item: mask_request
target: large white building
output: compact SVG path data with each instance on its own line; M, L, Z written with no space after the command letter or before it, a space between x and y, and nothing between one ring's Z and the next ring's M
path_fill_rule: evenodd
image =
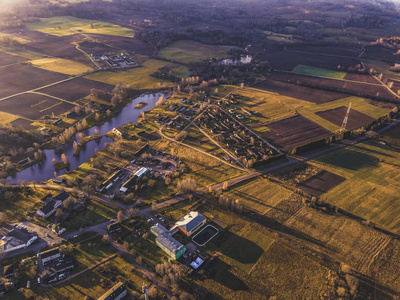
M27 231L27 230L14 227L10 225L6 225L0 229L0 233L2 236L0 240L0 253L6 253L20 249L25 248L31 245L38 238L36 234Z

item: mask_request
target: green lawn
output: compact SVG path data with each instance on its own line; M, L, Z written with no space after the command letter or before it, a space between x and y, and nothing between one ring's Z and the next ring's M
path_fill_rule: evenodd
M168 87L175 86L176 84L166 80L160 79L150 76L150 74L154 73L160 68L171 64L160 60L150 59L143 63L141 67L126 69L128 70L112 71L103 71L94 73L84 77L89 79L102 82L113 85L120 83L133 88L142 89L149 89L163 87ZM173 72L175 76L184 76L187 74L188 70L185 66L177 66L172 68Z
M193 41L187 40L185 41L181 41L175 42L166 47L159 52L159 57L168 59L183 63L196 62L204 60L210 58L215 58L219 59L228 57L228 53L232 46L226 46L208 45Z
M273 209L275 205L285 198L291 194L291 191L284 188L265 179L256 179L240 184L236 185L229 189L225 194L228 198L234 200L238 199L242 205L249 209L256 211L261 214L265 213L271 209Z
M346 76L346 72L337 71L328 69L311 66L305 65L297 65L292 71L292 72L301 74L325 77L336 79L342 79Z
M397 234L400 233L400 219L398 218L400 211L400 201L398 195L398 185L400 178L400 151L374 141L369 141L357 144L329 153L313 159L312 163L322 168L347 178L345 181L325 194L320 197L324 201L330 203L365 219L371 220L380 227L393 232Z
M88 33L108 35L118 36L125 37L134 37L134 31L130 29L122 27L118 25L113 24L99 21L77 18L69 16L62 16L60 17L44 18L40 18L40 21L36 22L27 23L26 25L28 29L40 31L49 34L57 36L65 36L74 34L79 33Z

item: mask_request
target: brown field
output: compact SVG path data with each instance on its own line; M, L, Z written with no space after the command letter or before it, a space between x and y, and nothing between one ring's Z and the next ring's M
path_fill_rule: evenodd
M363 97L370 97L379 98L392 101L394 100L398 101L386 88L377 84L368 84L360 82L352 82L340 80L310 76L291 73L285 72L273 72L271 75L271 79L285 82L294 83L301 85L309 86L318 88L331 90L335 91Z
M325 129L313 122L302 116L297 116L289 118L267 125L271 132L265 132L262 136L270 141L283 151L287 151L297 146L316 140L326 137L330 136L331 132Z
M317 47L313 46L295 46L297 47L292 47L288 48L288 51L293 50L291 51L296 51L307 52L315 54L320 54L338 56L345 56L355 58L360 54L356 51L351 50L347 49L330 47L321 46Z
M46 94L64 99L70 101L75 101L90 94L90 89L94 88L108 92L111 92L114 86L84 78L77 78L57 85L48 87L40 90L39 91Z
M145 43L133 38L113 36L109 35L87 34L87 35L92 37L100 42L116 48L134 52L144 55L150 55L154 54L155 49Z
M21 116L30 119L38 119L44 115L51 115L53 112L56 116L65 112L71 109L74 105L51 98L41 95L28 93L28 94L19 95L0 102L0 110L9 113Z
M14 55L8 54L0 51L0 67L5 66L12 64L13 64L17 63L21 61L25 61L26 60L25 58Z
M281 95L292 97L298 99L307 101L315 103L322 103L337 100L348 96L345 94L329 91L308 87L277 81L271 80L266 80L254 86L254 87L259 89L277 93Z
M32 122L28 120L20 118L18 118L18 119L7 124L8 125L26 130L29 130L37 128L31 124Z
M62 74L48 71L24 65L13 65L2 68L0 74L0 98L13 95L22 92L37 88L55 82L60 81L67 78L69 76Z
M387 49L379 46L373 46L375 47L370 47L366 48L366 52L364 53L363 58L388 62L397 62L397 57L392 54L396 52L397 51L391 49Z
M85 55L74 47L76 46L70 43L77 41L79 37L83 37L79 34L75 35L68 36L58 37L50 35L28 44L25 49L45 54L51 56L64 58L69 59L77 60L81 60L85 59Z
M348 108L343 106L337 108L324 111L316 112L315 114L331 122L336 125L341 126L344 118L346 114ZM373 121L374 118L359 112L353 109L351 109L349 116L347 125L346 129L351 130L360 128L365 125Z
M367 83L378 84L378 81L370 75L364 74L351 73L347 73L345 77L343 78L346 80L356 81L363 82Z
M345 178L330 172L323 170L316 175L310 178L298 186L302 190L307 193L313 196L319 196L325 193L335 187L341 183L346 180Z
M316 53L305 53L285 51L275 50L273 51L267 52L261 55L260 59L268 61L274 69L279 70L290 71L294 69L299 64L325 68L335 69L336 71L338 65L346 67L356 66L360 62L355 58L351 58L338 56L334 56L320 55Z

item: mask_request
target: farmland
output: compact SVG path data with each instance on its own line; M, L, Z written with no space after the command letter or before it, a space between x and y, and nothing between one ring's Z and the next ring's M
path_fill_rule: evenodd
M169 81L149 76L160 68L169 64L160 60L150 59L145 62L139 67L126 70L116 71L111 72L109 71L103 71L92 74L84 77L85 78L109 84L114 85L120 82L125 85L133 88L146 89L156 88L170 86L174 86L175 84ZM187 68L179 65L180 66L172 67L174 73L175 72L182 73Z
M328 69L320 68L311 66L303 65L297 65L292 71L292 72L302 74L315 76L332 78L335 79L342 79L346 76L345 72L336 71Z
M311 141L327 137L331 135L331 132L311 121L302 116L294 116L268 125L268 128L272 131L268 132L265 132L262 136L270 141L279 148L284 151L287 151L291 149L296 146L304 144Z
M258 111L259 116L254 118L260 119L257 121L262 121L266 119L272 119L286 114L293 111L297 108L301 106L306 106L312 103L285 96L278 95L274 93L265 91L260 89L250 88L236 90L233 94L238 101L239 102L235 106L238 112L241 112L241 109L253 111Z
M331 91L316 89L318 88L307 87L268 79L254 86L259 89L268 91L289 97L295 98L301 100L307 101L315 103L320 103L327 102L343 98L348 95Z
M111 92L114 86L80 77L81 78L76 78L56 85L44 88L39 90L41 92L52 96L61 98L72 102L84 97L90 94L90 90L93 88L107 92Z
M284 188L265 179L255 180L248 182L236 185L229 189L229 191L225 193L227 197L234 200L239 199L240 203L244 205L247 208L255 211L261 214L264 214L271 209L273 209L277 203L291 194L291 191Z
M300 189L313 196L320 196L330 190L344 181L346 179L333 173L328 172L324 170L299 185Z
M92 68L80 63L69 60L56 58L44 58L37 60L33 60L29 62L32 66L42 69L46 70L60 73L68 75L78 75L89 72L93 70Z
M388 100L394 100L395 96L389 92L386 88L378 84L379 83L374 84L351 81L346 81L334 79L310 76L284 72L273 72L271 79L285 82L292 83L325 89L333 90L358 96L362 96L372 98L380 98Z
M77 33L91 33L109 35L125 37L134 37L134 32L133 30L121 27L121 26L99 21L95 20L90 20L77 18L68 16L63 17L42 18L37 22L33 22L28 24L28 28L32 30L36 30L45 33L57 36L62 36L71 35Z
M211 58L221 59L222 58L226 58L231 47L223 46L216 46L203 44L198 42L190 41L180 41L171 44L158 53L159 57L182 63L187 63L200 61Z
M63 74L48 71L24 65L13 65L11 66L7 66L2 68L0 74L0 98L13 95L17 93L23 92L65 79L68 77Z
M296 47L292 47L288 51L278 50L274 50L266 52L262 54L262 59L268 60L274 69L279 70L287 71L291 71L299 65L306 65L323 68L333 69L337 69L337 65L348 67L358 64L358 60L354 57L341 56L329 55L325 55L318 53L309 53L301 51L296 52Z
M346 129L350 130L360 128L374 120L374 118L368 116L353 109L350 112L348 121ZM337 108L324 111L318 112L316 114L333 123L339 126L344 121L340 119L345 115L346 115L347 107L342 106Z
M0 110L6 112L30 119L40 119L44 115L51 115L53 114L58 115L63 113L73 108L74 105L42 95L30 93L27 94L19 95L0 102Z
M368 141L341 149L334 152L323 155L313 160L315 165L344 177L346 180L341 184L322 196L321 199L363 218L372 221L378 226L395 233L400 233L400 225L398 215L400 206L398 201L397 192L397 183L400 176L400 169L398 163L400 156L397 150L393 150L389 147L373 141Z

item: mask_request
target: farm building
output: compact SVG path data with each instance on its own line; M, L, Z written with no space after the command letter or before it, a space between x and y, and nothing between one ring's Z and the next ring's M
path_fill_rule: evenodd
M100 300L119 300L124 298L127 294L127 290L123 283L119 282L116 284L109 290L99 298L97 299Z
M61 253L59 248L55 248L57 249L53 249L39 253L37 256L38 258L44 266L60 258L61 257Z
M151 231L156 237L156 244L169 256L174 259L177 259L185 253L186 249L182 244L172 237L171 238L170 233L166 228L159 224L157 224L151 227Z
M62 206L64 202L68 199L69 199L69 194L64 191L59 194L53 198L50 197L50 198L43 207L39 209L36 213L38 215L42 217L47 218L52 215L56 211L58 207Z
M191 235L206 223L206 218L201 214L197 212L191 212L185 216L180 220L176 223L174 227L178 227L186 236L190 236Z
M16 228L10 225L6 225L0 229L0 232L2 236L0 240L0 253L5 253L20 249L25 248L32 244L37 239L37 235L29 232L24 229Z

